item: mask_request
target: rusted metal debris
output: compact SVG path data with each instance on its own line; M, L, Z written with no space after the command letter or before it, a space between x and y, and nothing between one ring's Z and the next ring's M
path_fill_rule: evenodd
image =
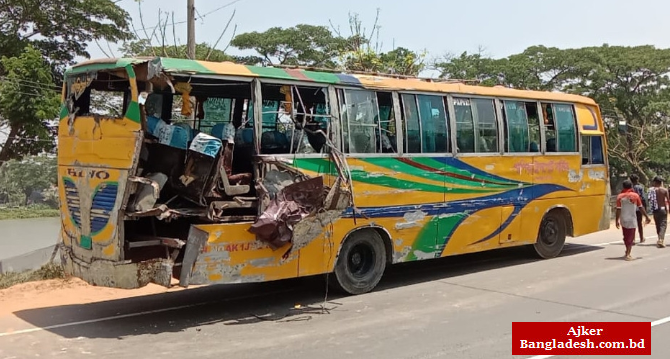
M324 195L325 188L323 182L323 177L316 177L304 181L295 183L283 188L270 202L269 206L266 209L259 217L255 223L249 228L249 232L256 234L259 239L268 243L274 250L282 247L292 239L294 226L303 219L323 207Z

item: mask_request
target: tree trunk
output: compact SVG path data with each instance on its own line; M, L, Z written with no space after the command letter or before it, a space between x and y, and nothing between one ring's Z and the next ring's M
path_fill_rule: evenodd
M0 151L0 165L7 161L11 159L12 153L13 153L12 148L15 142L17 134L18 134L21 126L11 126L10 132L7 139L5 143Z

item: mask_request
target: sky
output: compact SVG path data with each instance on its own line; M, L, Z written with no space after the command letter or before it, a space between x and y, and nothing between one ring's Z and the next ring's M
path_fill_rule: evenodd
M650 44L660 48L670 48L670 21L666 20L670 12L670 1L656 0L472 0L468 1L438 0L387 1L375 0L338 0L328 1L306 0L195 0L198 17L196 24L196 41L214 44L234 10L235 15L230 28L219 45L219 50L225 47L235 25L237 34L254 31L261 32L271 27L290 27L300 23L329 26L330 21L348 35L348 13L358 13L369 33L379 8L380 40L383 45L382 51L392 51L394 44L416 51L427 50L429 59L438 58L447 54L460 54L465 51L476 52L482 47L486 55L498 58L521 52L529 46L540 45L563 48L598 46L604 44L630 46ZM141 0L143 23L148 29L157 25L159 11L174 13L176 25L177 42L183 45L186 41L186 0ZM117 3L129 12L136 30L142 29L137 0L121 0ZM95 43L88 46L92 58L122 55L115 44L109 44L113 52L103 43L104 53ZM230 47L229 54L249 54ZM4 129L0 128L0 143L4 142ZM430 77L436 74L428 72L421 75Z
M365 27L370 30L374 22L376 10L380 9L380 38L384 51L392 50L394 44L416 51L427 50L431 59L450 53L475 52L482 47L487 56L503 57L520 52L532 45L540 45L568 48L603 45L641 45L650 44L660 47L670 47L670 23L666 20L670 11L670 2L661 0L541 0L475 0L465 1L443 0L414 0L410 1L352 0L318 1L314 0L195 0L197 13L202 16L196 23L196 42L215 43L232 12L236 11L232 25L217 48L224 48L235 24L237 34L252 31L263 31L270 27L289 27L301 23L329 26L329 20L348 34L348 13L358 13ZM145 27L157 26L159 11L174 13L176 22L186 22L186 0L141 0L142 11ZM121 0L118 4L129 12L137 29L141 28L137 0ZM186 23L175 25L178 43L186 43ZM89 47L92 57L106 57L96 44ZM239 50L231 48L227 51L232 54L242 54ZM113 54L120 57L119 50Z

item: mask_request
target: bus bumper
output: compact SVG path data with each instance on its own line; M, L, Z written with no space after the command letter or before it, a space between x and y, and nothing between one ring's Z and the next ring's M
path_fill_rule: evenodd
M155 259L134 263L127 261L115 262L103 260L94 260L90 263L81 260L72 255L71 251L65 246L60 247L62 264L65 274L74 277L79 278L92 285L106 287L125 289L134 289L143 287L150 283L154 283L169 288L171 284L174 263L170 260L166 259Z

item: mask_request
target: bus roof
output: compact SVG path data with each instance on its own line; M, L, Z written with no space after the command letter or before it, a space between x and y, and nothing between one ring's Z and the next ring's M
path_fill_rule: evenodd
M312 82L316 83L349 86L377 90L416 91L447 93L457 93L474 95L544 100L551 101L572 102L592 105L596 105L595 101L588 97L557 92L524 90L514 89L498 86L493 87L477 85L468 85L456 82L434 82L416 78L399 78L366 74L352 74L310 70L294 68L264 67L239 64L231 62L214 62L163 57L138 57L136 58L106 58L84 61L67 69L66 75L87 72L123 68L130 64L138 64L151 62L160 66L164 72L176 75L203 75L247 77L294 81Z

